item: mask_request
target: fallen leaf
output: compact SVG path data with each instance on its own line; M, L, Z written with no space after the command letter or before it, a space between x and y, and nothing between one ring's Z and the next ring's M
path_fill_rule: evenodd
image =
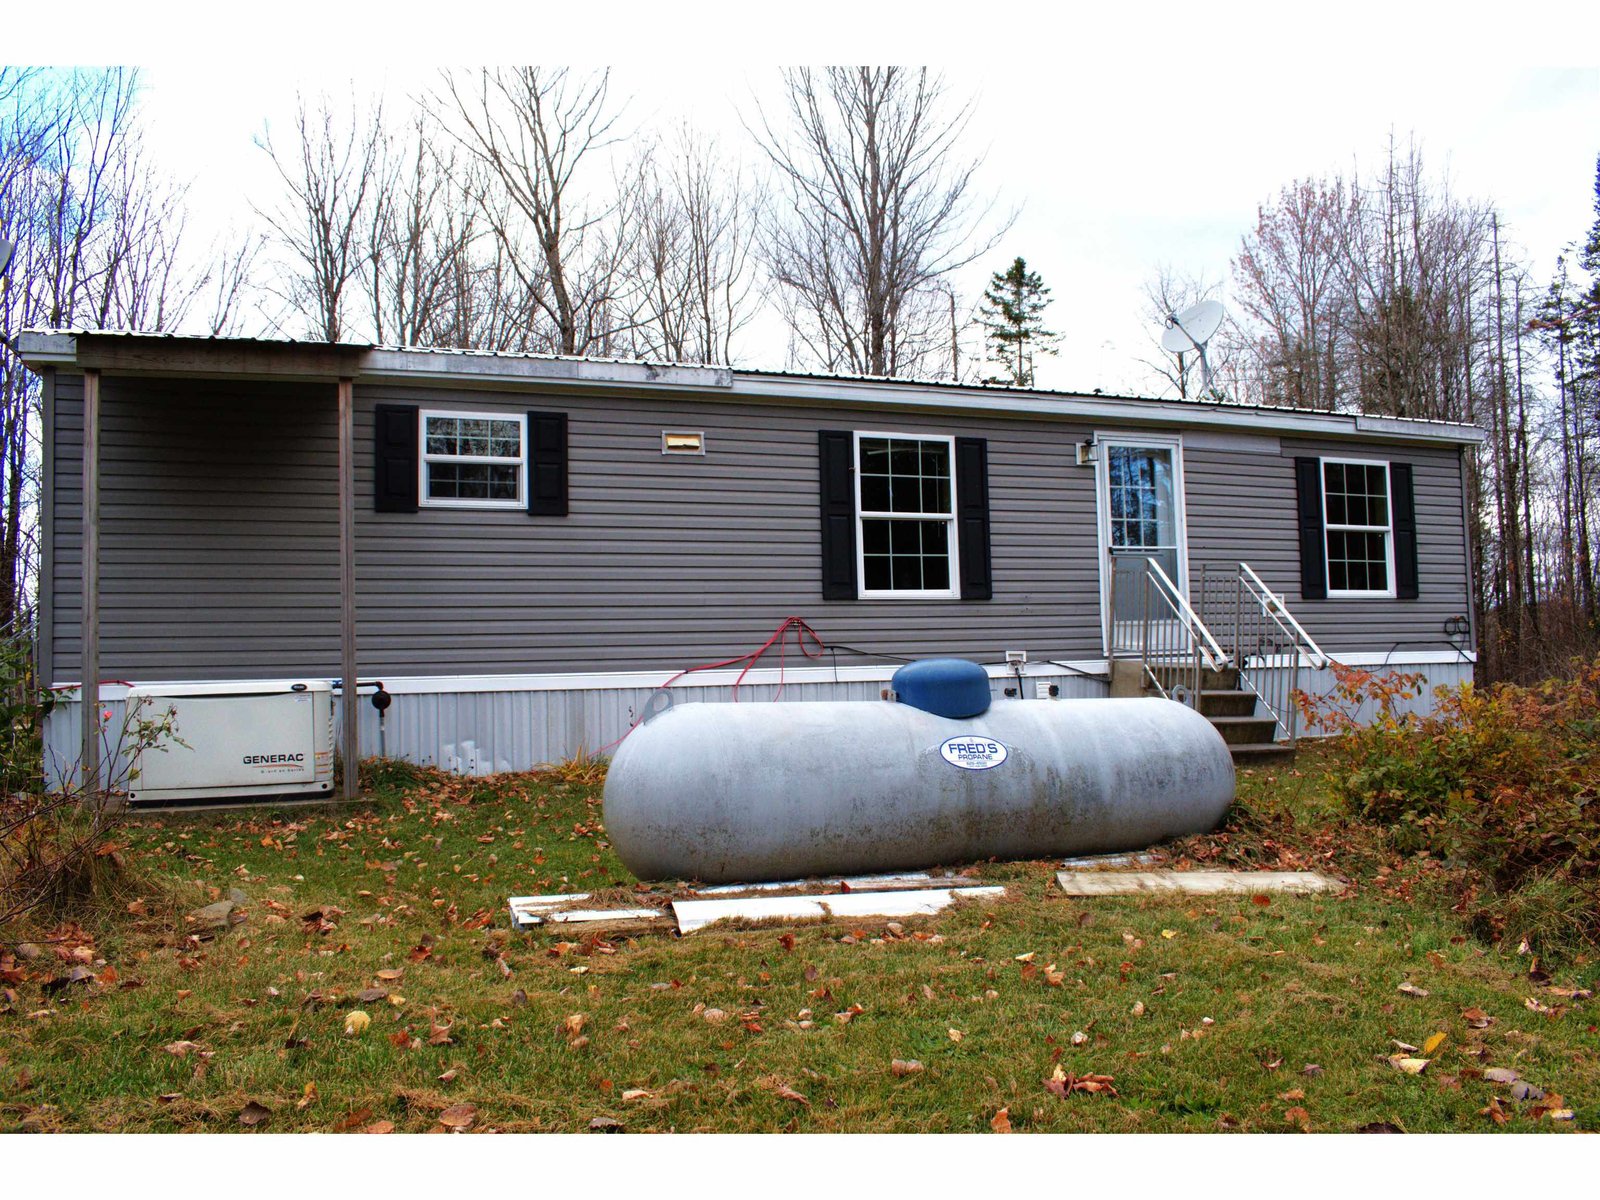
M371 1020L368 1014L360 1010L353 1010L346 1017L344 1031L347 1036L358 1036L370 1026Z
M788 1086L780 1084L774 1088L774 1093L780 1098L788 1100L809 1106L809 1100L802 1094Z
M386 989L379 987L372 987L364 989L357 993L357 1000L363 1003L374 1003L386 999L390 994Z
M586 1015L582 1013L574 1013L567 1016L564 1021L564 1027L569 1038L574 1038L581 1034L586 1022Z
M1146 1007L1142 1001L1136 1001L1130 1010L1132 1015L1136 1017L1142 1017L1145 1013Z
M891 1064L891 1071L895 1076L900 1077L923 1072L925 1068L923 1063L918 1060L908 1060L894 1059Z
M1015 956L1014 961L1025 963L1031 963L1035 956L1036 952L1031 951L1026 953Z
M345 1132L355 1128L367 1122L373 1116L373 1110L369 1108L362 1108L349 1113L333 1126L333 1132Z
M1387 1060L1395 1069L1409 1075L1419 1075L1427 1068L1430 1060L1423 1058L1406 1056L1397 1054L1389 1056Z
M1304 1107L1296 1106L1285 1110L1284 1119L1286 1123L1298 1126L1304 1132L1310 1132L1310 1114Z
M959 1043L963 1039L964 1035L962 1031L950 1027L947 1031L948 1038L953 1042Z
M1493 1083L1510 1084L1516 1082L1520 1077L1517 1071L1507 1068L1488 1068L1481 1073L1484 1080Z
M248 1102L238 1115L237 1120L242 1125L253 1128L265 1123L271 1118L271 1110L253 1100Z
M198 1043L187 1040L181 1040L167 1044L163 1048L166 1052L180 1058L186 1057L190 1052L201 1048Z
M1431 994L1428 990L1417 986L1408 981L1399 984L1397 990L1407 995L1419 998L1425 998Z
M1489 1015L1480 1008L1473 1007L1462 1011L1461 1015L1470 1027L1477 1029L1487 1028L1494 1023L1495 1018Z
M305 1085L302 1097L296 1104L297 1111L303 1111L317 1100L318 1096L317 1090L314 1082L308 1081Z
M437 1116L437 1122L452 1131L461 1131L470 1127L475 1120L477 1111L475 1106L469 1103L463 1103L449 1106Z
M1088 1035L1083 1030L1073 1032L1070 1039L1072 1045L1076 1046L1080 1046L1086 1043L1089 1039Z
M626 1132L624 1123L613 1118L602 1116L591 1119L589 1126L590 1131L605 1134Z
M393 1133L395 1127L392 1121L385 1120L379 1120L365 1127L360 1131L364 1134L380 1135Z
M1497 1097L1492 1097L1488 1105L1479 1111L1480 1115L1487 1116L1498 1125L1505 1125L1508 1119L1508 1115L1500 1105Z
M1431 1057L1447 1039L1446 1033L1441 1031L1429 1037L1423 1044L1421 1054L1426 1057Z
M1278 1098L1286 1102L1303 1100L1305 1096L1303 1089L1295 1088L1280 1094Z
M654 1095L649 1090L641 1088L625 1090L622 1094L622 1100L627 1101L633 1101L650 1098Z
M1252 903L1258 906L1264 907L1271 905L1271 897L1265 894L1258 893L1251 896Z
M377 971L375 975L376 978L387 982L392 982L400 980L404 974L404 968L390 968Z
M990 1122L991 1128L996 1134L1009 1134L1013 1132L1009 1117L1009 1110L1006 1106L998 1110Z

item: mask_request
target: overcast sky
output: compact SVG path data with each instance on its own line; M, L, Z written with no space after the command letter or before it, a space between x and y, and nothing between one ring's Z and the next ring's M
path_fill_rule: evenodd
M1016 210L1011 231L959 283L975 299L989 273L1021 254L1055 292L1049 320L1065 334L1059 358L1040 364L1040 384L1074 390L1151 391L1159 385L1139 360L1153 355L1156 330L1142 316L1142 288L1160 263L1223 280L1259 205L1295 178L1377 166L1389 135L1418 138L1427 161L1465 198L1492 201L1536 280L1547 280L1562 245L1582 237L1592 222L1600 114L1600 4L1542 4L1536 11L1464 4L1441 7L1355 2L1318 9L1265 4L1140 5L1126 17L1082 16L1063 6L803 4L773 14L756 5L605 5L557 10L552 6L312 6L294 0L218 18L216 7L140 5L137 25L112 6L102 24L91 2L68 43L59 18L23 30L11 61L129 61L144 64L152 149L191 185L197 232L249 221L249 199L271 194L273 174L253 139L268 124L288 132L296 90L417 93L439 64L526 61L613 64L616 95L629 98L628 121L641 127L687 118L754 162L741 121L772 95L781 61L894 61L927 63L945 72L953 96L976 104L965 151L985 158L978 179L999 218ZM742 348L749 365L779 365L782 339L757 330Z

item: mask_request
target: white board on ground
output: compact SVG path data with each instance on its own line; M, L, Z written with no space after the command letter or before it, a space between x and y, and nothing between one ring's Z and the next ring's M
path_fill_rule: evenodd
M1096 896L1163 893L1206 894L1252 894L1265 892L1312 893L1338 893L1347 886L1337 879L1314 872L1288 872L1170 871L1110 872L1102 871L1076 872L1063 871L1057 873L1057 882L1065 894L1076 896Z
M507 901L513 909L534 912L561 907L565 905L590 899L591 893L570 893L533 896L513 897Z
M1161 861L1161 856L1152 853L1140 854L1113 854L1095 855L1064 860L1060 865L1067 870L1084 869L1097 869L1136 865L1152 865Z
M721 920L808 920L835 917L894 917L933 914L947 907L957 898L985 898L1003 895L1003 886L930 889L893 892L855 892L822 896L761 896L730 899L675 901L671 907L678 920L680 933L687 934Z
M925 872L849 877L832 877L745 884L728 884L694 889L697 897L722 896L801 889L847 889L851 891L881 891L932 886L936 882Z

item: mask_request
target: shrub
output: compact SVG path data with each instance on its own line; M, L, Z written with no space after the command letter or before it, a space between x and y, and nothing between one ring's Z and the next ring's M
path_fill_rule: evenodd
M1572 929L1587 940L1600 942L1600 712L1600 661L1586 665L1570 680L1552 680L1529 688L1502 683L1481 690L1469 685L1435 690L1435 710L1426 717L1399 711L1400 702L1419 693L1417 679L1335 667L1336 685L1330 696L1301 701L1309 727L1335 732L1344 768L1332 781L1336 792L1353 813L1384 826L1401 852L1429 851L1479 874L1487 888L1486 899L1508 923L1507 936L1553 936L1557 929ZM1551 911L1551 899L1579 906L1569 917ZM1540 929L1516 929L1519 916ZM1370 711L1372 721L1362 726L1355 716Z

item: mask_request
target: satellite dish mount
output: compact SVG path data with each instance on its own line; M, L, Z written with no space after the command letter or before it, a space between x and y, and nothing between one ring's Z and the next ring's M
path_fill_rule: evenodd
M1161 337L1161 346L1169 352L1178 355L1193 351L1198 353L1202 368L1203 386L1208 395L1214 390L1214 382L1206 351L1207 344L1221 326L1225 313L1222 305L1217 300L1202 301L1166 318L1166 328Z

